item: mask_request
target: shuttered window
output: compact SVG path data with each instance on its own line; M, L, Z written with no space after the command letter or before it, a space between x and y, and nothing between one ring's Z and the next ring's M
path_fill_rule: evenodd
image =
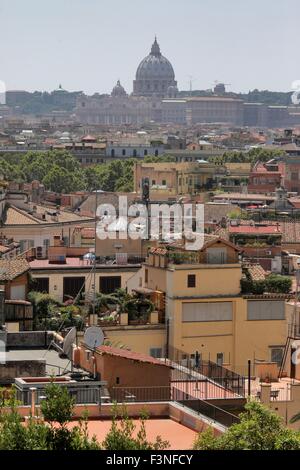
M182 322L197 322L220 321L232 321L232 302L196 302L194 303L183 303L182 312Z
M248 320L281 320L285 319L285 305L284 301L272 301L268 300L256 301L248 300L247 317Z

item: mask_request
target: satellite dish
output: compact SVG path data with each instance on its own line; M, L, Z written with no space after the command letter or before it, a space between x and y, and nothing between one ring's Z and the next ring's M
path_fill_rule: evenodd
M72 327L71 329L66 336L63 343L63 352L71 361L72 359L72 346L76 341L76 327Z
M104 336L103 332L101 328L94 326L90 326L92 327L87 328L84 334L84 342L89 348L93 349L97 347L102 345L104 340Z

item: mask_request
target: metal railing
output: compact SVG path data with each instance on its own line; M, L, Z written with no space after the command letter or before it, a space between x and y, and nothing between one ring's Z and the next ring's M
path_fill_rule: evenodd
M169 401L172 399L170 386L151 386L147 387L114 387L110 389L110 393L111 401L115 401L119 403L130 402L154 402Z
M205 378L201 379L194 378L187 381L176 381L172 382L172 398L176 401L194 399L201 399L205 400L210 399L218 399L241 398L241 396L234 391L229 390L229 389L221 386Z
M110 391L110 400L118 403L143 402L165 402L165 401L178 403L195 412L203 415L225 426L231 426L231 425L239 422L239 417L236 415L225 410L220 407L208 402L197 395L202 390L197 387L197 382L185 383L183 389L178 388L178 383L170 387L166 386L158 387L113 387ZM218 395L210 398L223 398L222 396ZM186 388L186 384L189 386Z
M209 418L210 419L227 427L240 422L240 420L238 416L231 413L219 407L207 402L203 400L184 400L179 402L182 405L190 409Z
M288 383L285 387L275 387L271 386L270 393L270 402L274 402L278 401L279 402L283 402L290 401L291 399L291 388ZM254 392L254 397L257 401L261 401L262 396L261 395L261 389L260 387Z
M101 394L102 391L100 387L70 387L64 384L58 384L62 387L66 387L70 395L74 398L75 404L99 404L103 401L102 396L104 392ZM31 404L31 392L29 388L22 390L16 389L16 399L23 405L27 405L27 406ZM45 400L46 388L37 388L35 395L35 404L39 405L44 398Z
M203 379L207 379L234 393L241 396L245 396L245 377L221 365L219 365L209 360L196 359L194 355L185 353L175 348L169 348L169 360L176 364L176 368L172 372L172 380L188 380L192 377L195 377L195 372L202 375Z

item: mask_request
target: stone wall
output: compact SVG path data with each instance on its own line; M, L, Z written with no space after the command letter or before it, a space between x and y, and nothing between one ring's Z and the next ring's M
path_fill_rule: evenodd
M6 385L14 383L16 377L36 377L45 376L46 372L46 359L38 359L36 360L9 360L5 363L0 365L0 385Z
M7 333L7 348L17 349L34 348L43 348L49 346L52 339L52 333L43 331L20 331L22 332L11 333Z

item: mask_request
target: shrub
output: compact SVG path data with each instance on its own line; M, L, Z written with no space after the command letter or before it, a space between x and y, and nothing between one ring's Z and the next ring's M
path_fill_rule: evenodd
M270 274L266 279L266 289L268 292L283 293L289 293L291 289L292 285L292 281L290 277L276 274Z
M282 418L265 406L255 401L249 401L245 406L245 412L240 414L240 423L232 425L225 433L219 436L214 436L212 430L199 434L194 445L195 450L300 450L300 433L286 428L283 424Z

